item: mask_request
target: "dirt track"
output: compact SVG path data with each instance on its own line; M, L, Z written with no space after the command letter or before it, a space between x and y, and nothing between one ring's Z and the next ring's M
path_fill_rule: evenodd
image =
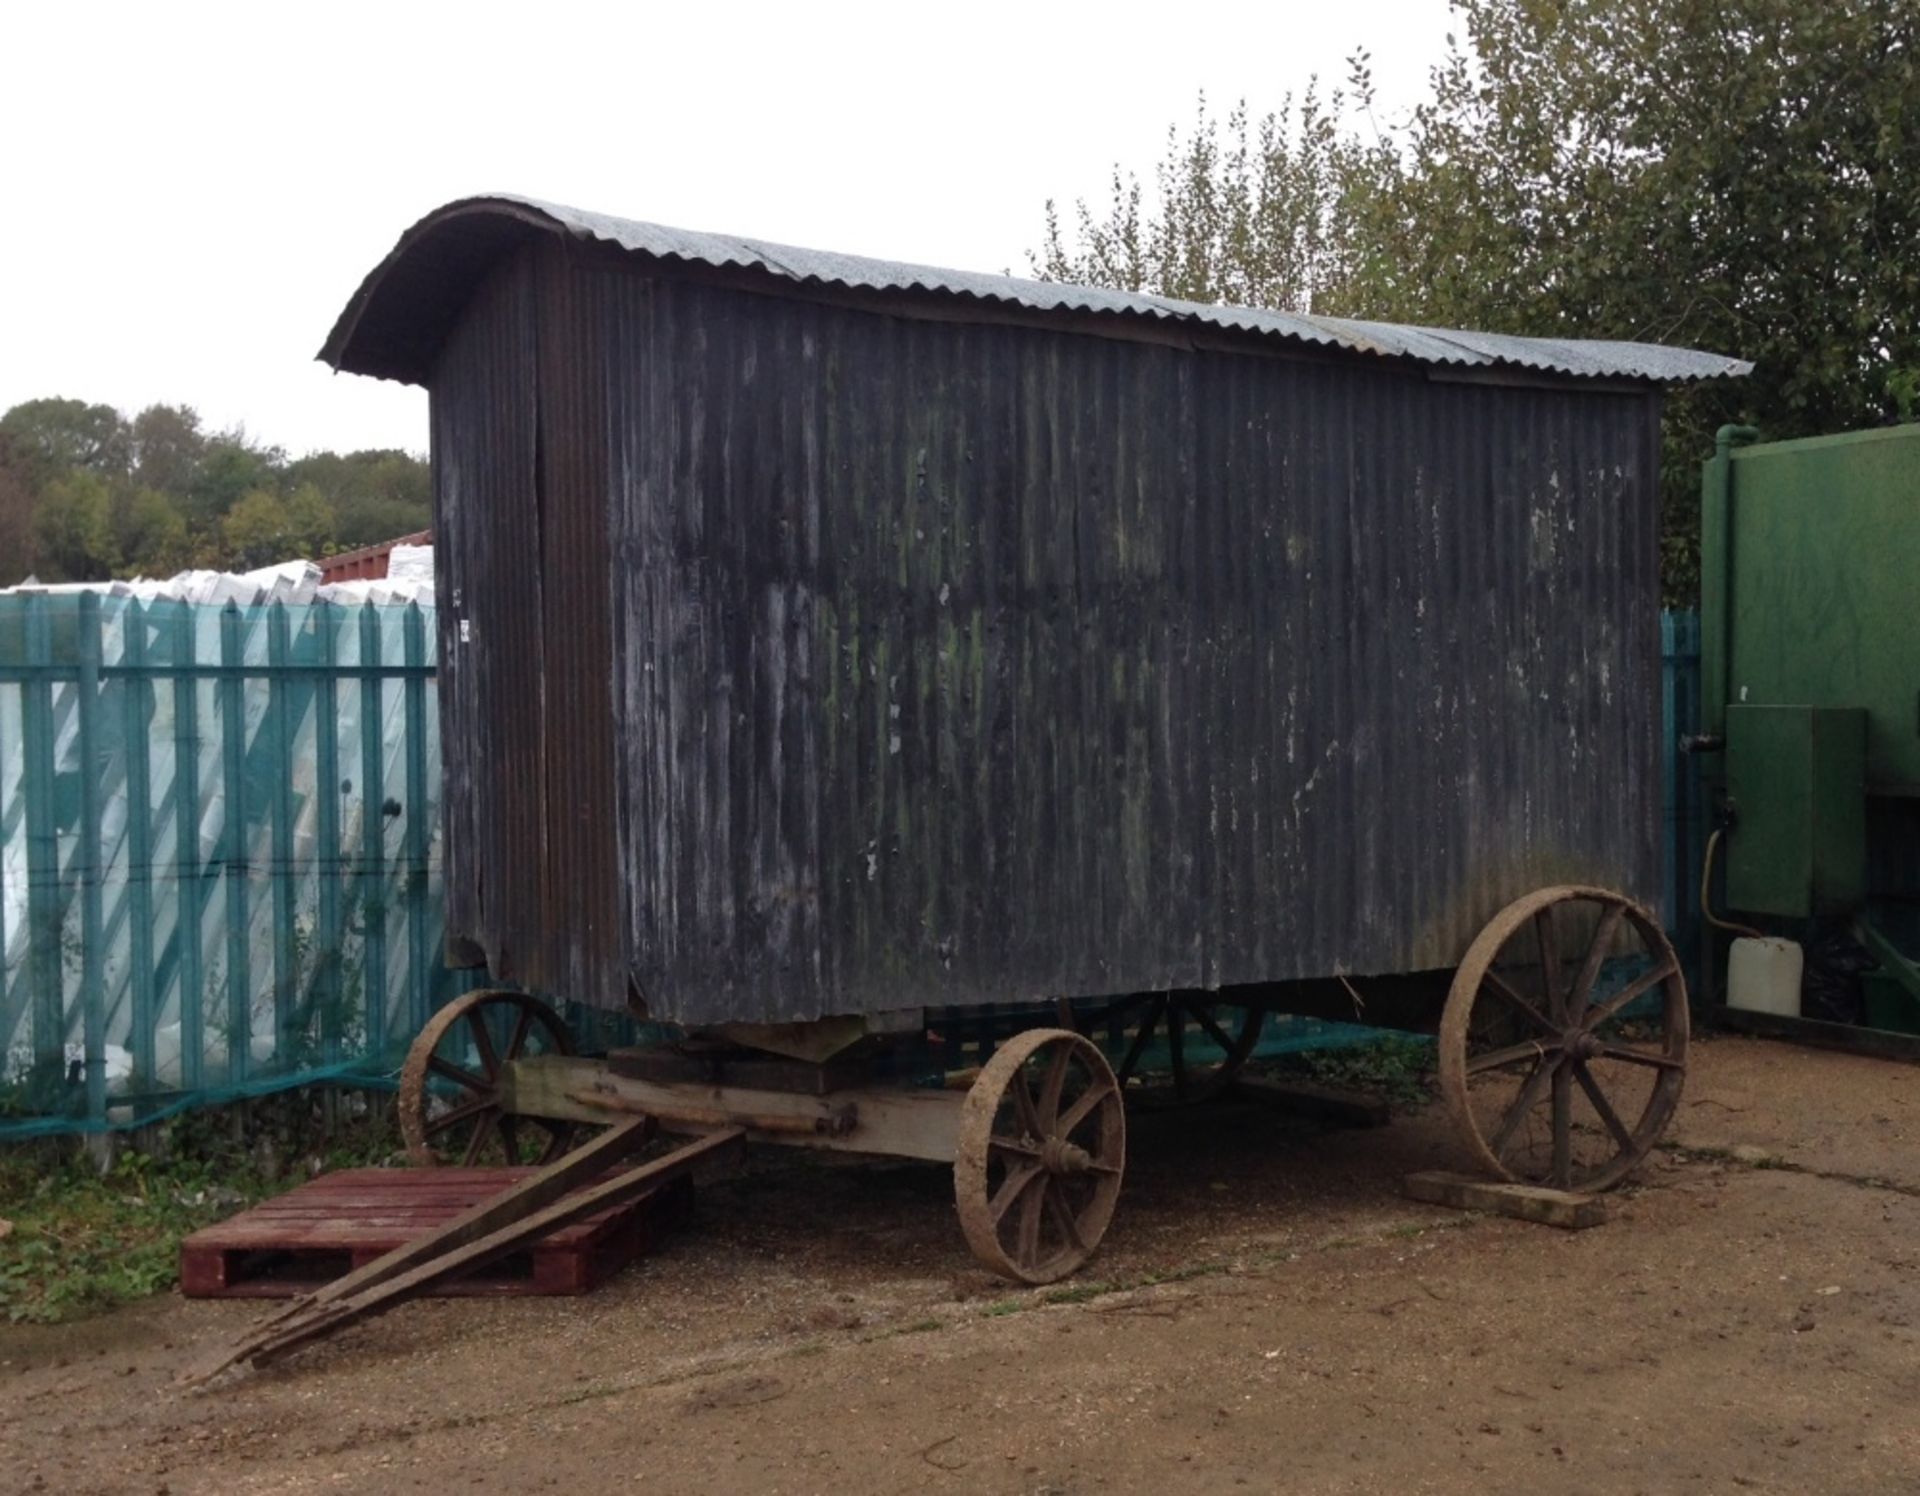
M161 1301L61 1330L0 1329L0 1488L64 1492L471 1491L1008 1491L1920 1491L1920 1070L1745 1041L1701 1045L1673 1149L1651 1164L1609 1225L1577 1235L1414 1205L1395 1194L1402 1173L1455 1160L1437 1109L1374 1132L1329 1132L1246 1106L1135 1121L1128 1186L1102 1258L1066 1292L1014 1294L969 1266L942 1169L822 1164L808 1156L760 1155L753 1173L705 1193L696 1222L664 1251L590 1298L568 1301L447 1301L410 1306L286 1364L194 1396L172 1390L178 1367L258 1314L258 1306Z

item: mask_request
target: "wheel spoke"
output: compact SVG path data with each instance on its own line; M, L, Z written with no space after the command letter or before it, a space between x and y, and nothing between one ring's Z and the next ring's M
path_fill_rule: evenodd
M480 1005L468 1010L465 1016L479 1057L482 1072L491 1084L499 1074L500 1063L487 1022L485 1008Z
M1594 1056L1647 1067L1671 1071L1685 1071L1685 1062L1662 1053L1637 1049L1621 1044L1606 1043L1598 1046Z
M1560 984L1559 957L1554 915L1554 905L1548 904L1534 914L1535 934L1542 974L1542 985L1547 998L1547 1016L1557 1025L1565 1021L1564 1001Z
M1184 1039L1187 1009L1183 1001L1171 1001L1166 1014L1166 1019L1171 1071L1173 1077L1176 1097L1183 1099L1187 1093L1188 1079L1184 1050Z
M1567 1064L1558 1064L1553 1067L1551 1108L1552 1118L1552 1154L1551 1177L1555 1187L1566 1190L1571 1184L1571 1147L1572 1141L1571 1096L1572 1084Z
M1008 1090L1013 1100L1017 1125L1025 1129L1027 1134L1037 1140L1045 1139L1046 1134L1040 1124L1033 1099L1023 1070L1016 1070L1008 1082Z
M1503 1157L1523 1119L1538 1103L1558 1066L1543 1057L1529 1076L1503 1118L1494 1136L1489 1142L1489 1149L1497 1160Z
M500 1132L508 1164L517 1166L522 1162L519 1146L518 1130L512 1115L503 1113L499 1119L497 1125Z
M1046 1176L1042 1170L1038 1175L1042 1182L1040 1189L1026 1189L1021 1197L1023 1201L1017 1225L1016 1261L1023 1267L1030 1268L1038 1262L1040 1231L1046 1194Z
M493 1087L490 1081L436 1054L428 1060L428 1068L434 1073L449 1079L474 1092L491 1095Z
M1663 983L1678 972L1678 960L1670 958L1641 976L1601 1006L1588 1008L1582 1019L1584 1027L1590 1032L1596 1032L1628 1005L1654 987Z
M430 1137L481 1114L492 1108L496 1104L491 1096L485 1096L464 1103L424 1122L423 1132Z
M1524 1061L1544 1059L1558 1053L1559 1045L1545 1044L1535 1041L1526 1042L1490 1051L1468 1059L1466 1069L1468 1075L1474 1075Z
M1040 1157L1040 1148L1037 1144L1022 1140L1017 1140L1001 1135L994 1135L989 1140L989 1147L1036 1160Z
M1143 1018L1132 1042L1116 1072L1118 1080L1124 1085L1131 1077L1155 1026L1167 1009L1167 998L1163 995L1155 998Z
M499 1113L490 1110L480 1120L469 1139L461 1160L463 1166L470 1166L474 1164L486 1142L493 1132Z
M1624 1152L1631 1153L1637 1148L1635 1141L1583 1060L1574 1063L1574 1075L1595 1111Z
M989 1218L997 1224L1034 1182L1045 1177L1045 1170L1036 1163L1023 1169L1009 1172L989 1202Z
M508 1062L520 1057L534 1019L534 1009L530 1006L521 1006L504 1057Z
M1482 989L1489 991L1520 1012L1543 1033L1557 1034L1556 1028L1533 1004L1526 999L1501 976L1490 967L1482 977Z
M1112 1091L1104 1080L1097 1079L1081 1094L1058 1119L1055 1129L1056 1135L1063 1139L1069 1139L1072 1133Z
M1050 1135L1058 1118L1061 1098L1067 1075L1072 1050L1065 1043L1053 1046L1037 1108L1039 1129L1035 1135L1043 1138Z
M1612 904L1607 907L1596 929L1593 939L1569 997L1568 1006L1568 1019L1581 1018L1587 1009L1590 995L1606 956L1614 941L1625 913L1624 905Z
M1087 1249L1079 1231L1077 1222L1070 1207L1051 1182L1044 1192L1045 1206L1065 1240L1075 1252L1084 1253Z

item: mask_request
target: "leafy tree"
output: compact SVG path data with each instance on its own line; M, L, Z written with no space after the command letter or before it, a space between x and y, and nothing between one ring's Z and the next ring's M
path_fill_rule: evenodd
M1260 210L1263 167L1240 173L1232 149L1211 158L1171 149L1160 176L1178 187L1131 229L1126 197L1083 222L1077 242L1060 244L1055 215L1037 268L1126 284L1092 253L1100 235L1181 241L1146 257L1144 287L1174 293L1232 285L1232 274L1180 279L1167 271L1223 253L1247 265L1241 280L1273 301L1335 313L1535 334L1669 342L1737 353L1757 362L1752 379L1681 391L1670 401L1666 432L1666 580L1670 601L1691 601L1697 580L1697 465L1717 424L1738 419L1779 438L1874 424L1913 404L1913 370L1920 367L1920 145L1920 8L1910 0L1451 0L1464 34L1433 74L1432 95L1401 129L1363 134L1353 116L1338 122L1312 202L1333 204L1319 219L1296 202L1270 221ZM1326 226L1305 278L1265 277L1316 220ZM1372 104L1362 58L1348 96L1357 113ZM1222 238L1218 224L1250 226Z
M111 579L119 559L113 533L110 490L104 480L92 472L77 468L48 484L42 493L34 515L35 535L44 581L88 581Z
M207 451L208 439L201 430L200 417L192 407L155 404L141 411L131 423L133 479L144 488L180 497L192 492Z
M1478 321L1516 331L1651 340L1736 352L1756 362L1752 379L1678 393L1667 416L1667 583L1675 600L1691 599L1697 584L1697 463L1718 424L1738 419L1779 438L1874 425L1894 412L1900 370L1920 363L1920 266L1909 250L1920 236L1920 9L1907 0L1585 0L1546 6L1513 0L1459 0L1473 62L1457 47L1410 131L1404 167L1374 201L1376 230L1398 225L1390 267L1372 286L1390 314Z
M350 497L335 504L335 545L342 550L352 550L428 530L431 524L431 506L410 503L402 500L371 497Z
M373 449L342 454L318 452L288 464L286 480L296 486L309 482L329 496L335 511L335 544L348 550L423 530L431 524L431 482L427 464L403 451Z
M224 564L244 570L296 558L323 555L332 549L332 512L323 495L313 485L304 485L288 498L266 489L257 489L241 497L222 518L220 529Z
M36 543L34 519L36 494L26 463L17 456L11 439L0 433L0 585L9 585L30 575L36 563Z
M1338 125L1349 105L1339 90L1323 101L1315 82L1297 99L1287 95L1278 110L1254 123L1243 101L1228 112L1224 134L1202 95L1190 133L1169 128L1166 153L1155 172L1155 196L1149 206L1139 177L1114 169L1105 216L1097 216L1083 200L1075 205L1076 234L1065 233L1056 202L1047 202L1044 248L1029 257L1036 273L1047 279L1152 292L1191 301L1311 311L1322 301L1351 241L1349 197L1367 164L1368 152ZM1364 64L1358 64L1354 78L1365 87Z
M242 429L220 434L209 440L191 483L184 492L185 508L191 520L201 525L213 525L254 492L276 492L286 455L277 448L262 447L254 443Z
M165 492L144 487L133 492L116 518L116 548L125 569L144 575L163 577L172 575L191 563L192 549L187 524L177 502Z
M129 456L129 434L126 424L114 407L61 398L48 398L23 402L0 416L0 432L28 467L36 487L74 468L108 476L126 473Z
M110 407L63 399L27 401L0 415L0 586L37 571L48 580L94 579L122 571L164 576L192 563L237 570L301 556L311 558L420 531L431 523L429 468L424 461L400 450L318 451L291 463L282 449L259 443L240 428L209 435L192 406L153 404L128 421Z

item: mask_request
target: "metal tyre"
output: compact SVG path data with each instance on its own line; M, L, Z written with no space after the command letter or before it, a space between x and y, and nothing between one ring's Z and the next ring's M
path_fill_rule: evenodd
M1438 1060L1442 1094L1458 1132L1479 1168L1500 1179L1581 1191L1598 1191L1617 1185L1645 1158L1672 1119L1684 1084L1689 1046L1688 1003L1681 965L1651 912L1616 892L1584 885L1543 888L1509 905L1481 932L1456 973L1443 1015Z
M456 1160L463 1165L494 1164L524 1165L549 1163L570 1148L575 1130L571 1123L515 1115L507 1110L502 1092L502 1073L508 1062L534 1053L570 1055L575 1051L566 1026L550 1006L524 993L489 989L466 993L435 1013L413 1042L402 1069L398 1098L398 1118L411 1161L422 1166Z
M1063 1029L1039 1029L1019 1033L997 1050L978 1075L965 1098L954 1170L958 1214L968 1243L979 1261L1002 1275L1029 1284L1049 1283L1077 1271L1095 1252L1110 1222L1120 1189L1125 1161L1125 1110L1119 1086L1102 1052L1087 1039Z

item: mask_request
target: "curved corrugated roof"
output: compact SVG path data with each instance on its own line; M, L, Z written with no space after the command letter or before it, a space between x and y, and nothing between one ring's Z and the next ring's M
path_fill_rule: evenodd
M1751 363L1722 355L1638 342L1546 339L1449 330L1184 301L1172 298L885 261L617 218L503 194L455 201L414 224L364 282L343 311L319 356L338 369L423 384L441 341L487 269L513 245L544 233L560 233L611 245L660 263L752 270L790 283L907 296L941 296L1036 313L1142 319L1176 330L1182 326L1447 367L1522 370L1551 375L1670 384L1747 374Z

